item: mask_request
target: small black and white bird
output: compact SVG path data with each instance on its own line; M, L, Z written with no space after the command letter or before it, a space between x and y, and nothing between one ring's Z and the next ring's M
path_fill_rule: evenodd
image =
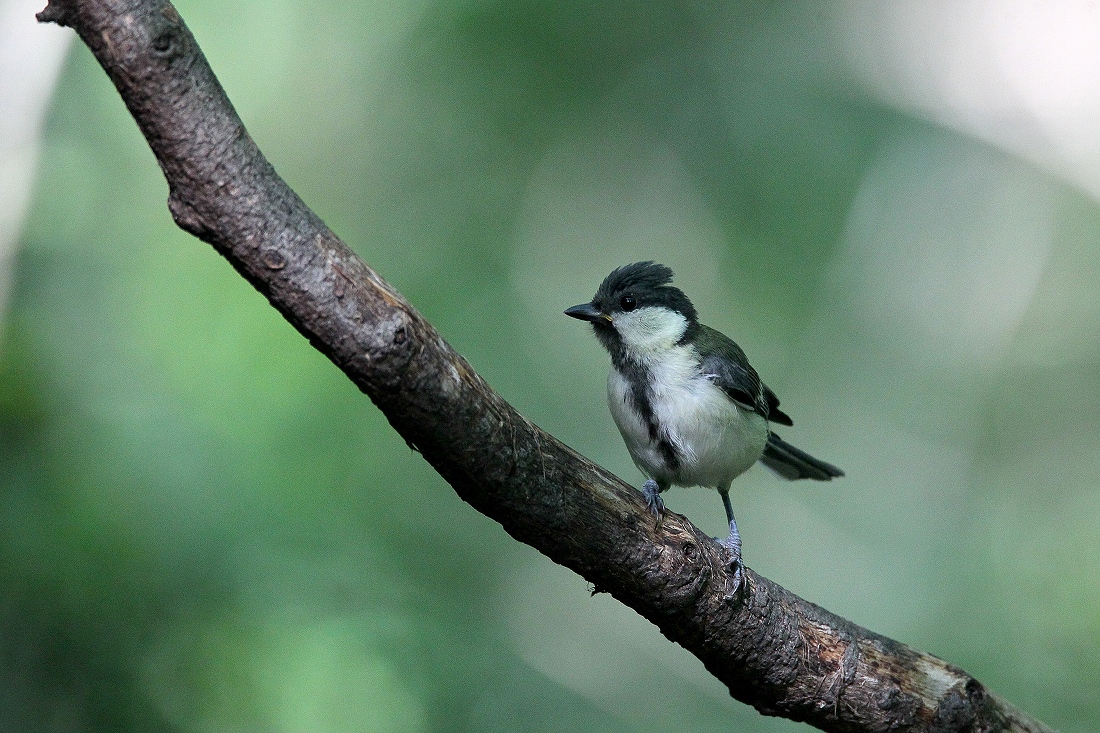
M714 487L722 497L730 532L723 544L731 551L737 585L742 583L741 541L729 498L731 482L758 461L782 478L827 481L843 475L843 471L792 446L770 430L769 423L792 426L791 418L779 408L780 402L749 363L743 350L731 339L698 321L695 307L681 290L671 285L672 269L650 261L621 266L606 277L591 302L570 307L564 314L592 323L596 337L611 355L612 365L608 380L608 405L635 465L649 478L642 489L649 507L659 518L665 508L660 494L674 485Z

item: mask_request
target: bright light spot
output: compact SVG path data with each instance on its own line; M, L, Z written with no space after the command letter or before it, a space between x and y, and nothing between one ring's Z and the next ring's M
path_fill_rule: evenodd
M838 20L853 70L870 93L893 105L977 137L1040 164L1100 198L1100 67L1100 5L1084 0L1065 0L1055 3L1021 0L916 1L881 3L874 0L850 0L842 5Z
M866 177L854 201L845 237L846 249L838 264L838 272L856 319L863 323L869 337L914 363L941 367L988 366L1002 357L1034 294L1051 247L1053 233L1052 191L1028 171L995 154L970 146L907 138L885 149Z
M8 258L15 246L29 202L37 162L41 125L74 33L56 26L37 23L33 14L45 5L39 0L0 0L0 317L4 310L10 275Z

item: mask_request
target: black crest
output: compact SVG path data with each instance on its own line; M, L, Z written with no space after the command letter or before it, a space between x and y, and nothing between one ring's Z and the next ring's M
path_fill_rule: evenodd
M645 261L621 266L610 273L600 286L592 302L607 313L618 308L623 296L632 296L636 299L638 307L649 306L661 306L669 308L680 313L693 325L697 320L696 310L685 294L679 289L671 285L673 272L669 267L649 261Z
M598 293L602 295L609 295L622 291L644 289L656 289L672 282L673 272L669 267L649 261L644 261L630 264L619 267L614 270L605 278L600 287Z

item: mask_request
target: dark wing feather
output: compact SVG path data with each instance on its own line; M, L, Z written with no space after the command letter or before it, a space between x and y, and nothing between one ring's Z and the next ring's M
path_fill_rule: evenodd
M791 425L792 421L779 407L779 399L760 379L756 371L749 363L744 351L733 341L716 330L700 324L696 340L701 352L708 354L702 359L701 369L736 403L747 409L758 412L770 421L785 425Z
M778 398L771 389L764 385L764 393L766 402L768 406L768 416L769 421L783 425L789 426L793 426L793 421L786 413L779 409L780 402Z
M719 332L701 324L695 341L701 353L705 354L701 361L701 370L736 403L746 409L756 411L767 418L769 407L765 394L765 388L756 372L750 364L743 350L733 341Z

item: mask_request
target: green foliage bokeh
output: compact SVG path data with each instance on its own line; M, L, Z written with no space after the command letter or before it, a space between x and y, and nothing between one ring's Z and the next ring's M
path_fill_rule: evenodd
M179 6L256 141L292 186L370 264L397 286L506 398L537 423L628 480L640 483L602 403L607 356L563 308L588 298L611 266L647 258L669 263L708 323L737 338L796 422L783 437L847 469L846 479L826 487L783 484L755 470L734 485L748 564L832 611L964 667L1016 704L1068 733L1100 726L1100 403L1099 208L1094 200L1026 161L878 102L842 71L823 3L297 3L219 3L197 0ZM803 730L732 701L700 664L627 610L511 538L459 500L367 401L208 247L172 226L162 176L119 99L85 48L74 49L50 117L34 207L23 238L0 357L0 731L522 731ZM712 492L675 489L668 504L716 535L724 514ZM1042 247L1016 233L1045 232Z

